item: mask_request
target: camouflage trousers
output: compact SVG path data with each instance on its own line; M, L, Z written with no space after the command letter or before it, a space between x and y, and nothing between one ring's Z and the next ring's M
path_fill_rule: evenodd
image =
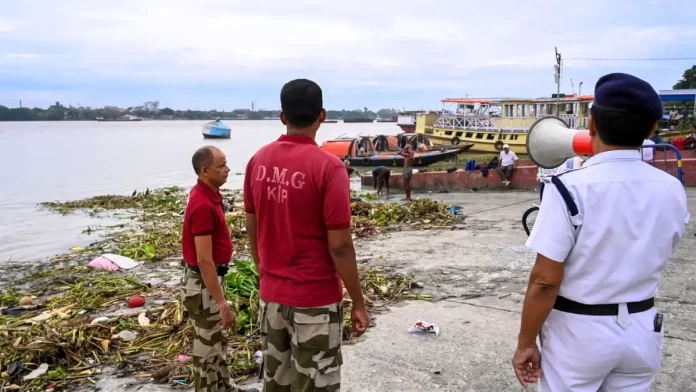
M187 311L193 327L194 337L192 352L194 372L194 383L196 392L239 392L231 378L231 373L226 360L226 337L223 333L219 306L205 286L201 275L187 268L182 281L182 296L183 304ZM222 287L222 278L218 278L220 284Z
M263 362L261 375L264 392L332 392L340 390L340 368L343 363L341 349L343 312L341 303L312 308L295 308L260 300L259 315L259 329L263 339Z

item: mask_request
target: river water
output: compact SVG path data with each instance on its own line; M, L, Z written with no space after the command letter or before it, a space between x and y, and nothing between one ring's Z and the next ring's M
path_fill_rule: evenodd
M62 253L73 246L82 246L98 240L94 235L81 234L86 227L107 224L104 219L90 218L83 214L63 216L39 209L37 203L45 201L81 199L104 194L129 194L136 190L177 185L189 187L196 183L190 160L195 149L208 144L217 146L225 152L231 171L226 188L237 189L242 187L244 170L248 160L258 148L276 139L286 130L279 121L264 121L228 121L233 131L230 139L217 140L203 139L201 133L202 121L84 122L0 122L0 263L9 260L40 260ZM323 124L317 136L317 142L342 136L397 134L400 129L393 123Z

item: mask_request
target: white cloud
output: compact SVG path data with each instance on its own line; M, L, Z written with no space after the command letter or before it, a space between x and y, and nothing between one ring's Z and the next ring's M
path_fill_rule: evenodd
M254 2L238 0L126 0L109 4L87 0L13 2L6 11L6 21L0 20L0 48L5 39L21 44L25 49L12 48L14 59L26 58L24 52L37 53L42 63L57 71L76 74L87 73L130 80L245 81L283 80L293 76L314 77L339 85L349 82L364 86L448 86L451 80L462 80L473 72L501 67L535 70L546 77L555 61L553 49L557 45L564 56L566 69L596 67L597 63L569 60L575 57L647 57L684 46L693 49L696 38L696 27L687 22L696 13L678 1L638 0L628 13L625 4L605 1L562 2L547 0L509 0L487 1L442 0L429 3L418 0L303 0L259 0ZM671 14L670 18L659 18L660 11ZM508 71L504 78L516 78Z

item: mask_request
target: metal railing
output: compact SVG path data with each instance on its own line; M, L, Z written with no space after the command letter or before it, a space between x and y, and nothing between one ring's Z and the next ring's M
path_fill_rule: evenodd
M641 158L645 161L643 157L643 149L653 149L653 155L652 160L648 160L647 162L651 162L655 165L656 161L655 157L659 147L663 155L663 162L665 166L665 172L667 168L667 155L668 150L674 151L677 165L676 172L676 176L679 181L684 184L683 174L684 174L681 154L678 148L673 145L669 144L656 144L654 145L645 145L640 148Z

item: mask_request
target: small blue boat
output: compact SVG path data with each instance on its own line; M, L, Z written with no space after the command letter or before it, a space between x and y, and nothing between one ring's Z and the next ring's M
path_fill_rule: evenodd
M204 138L230 138L231 130L229 126L220 121L220 119L216 119L203 125L202 133Z

